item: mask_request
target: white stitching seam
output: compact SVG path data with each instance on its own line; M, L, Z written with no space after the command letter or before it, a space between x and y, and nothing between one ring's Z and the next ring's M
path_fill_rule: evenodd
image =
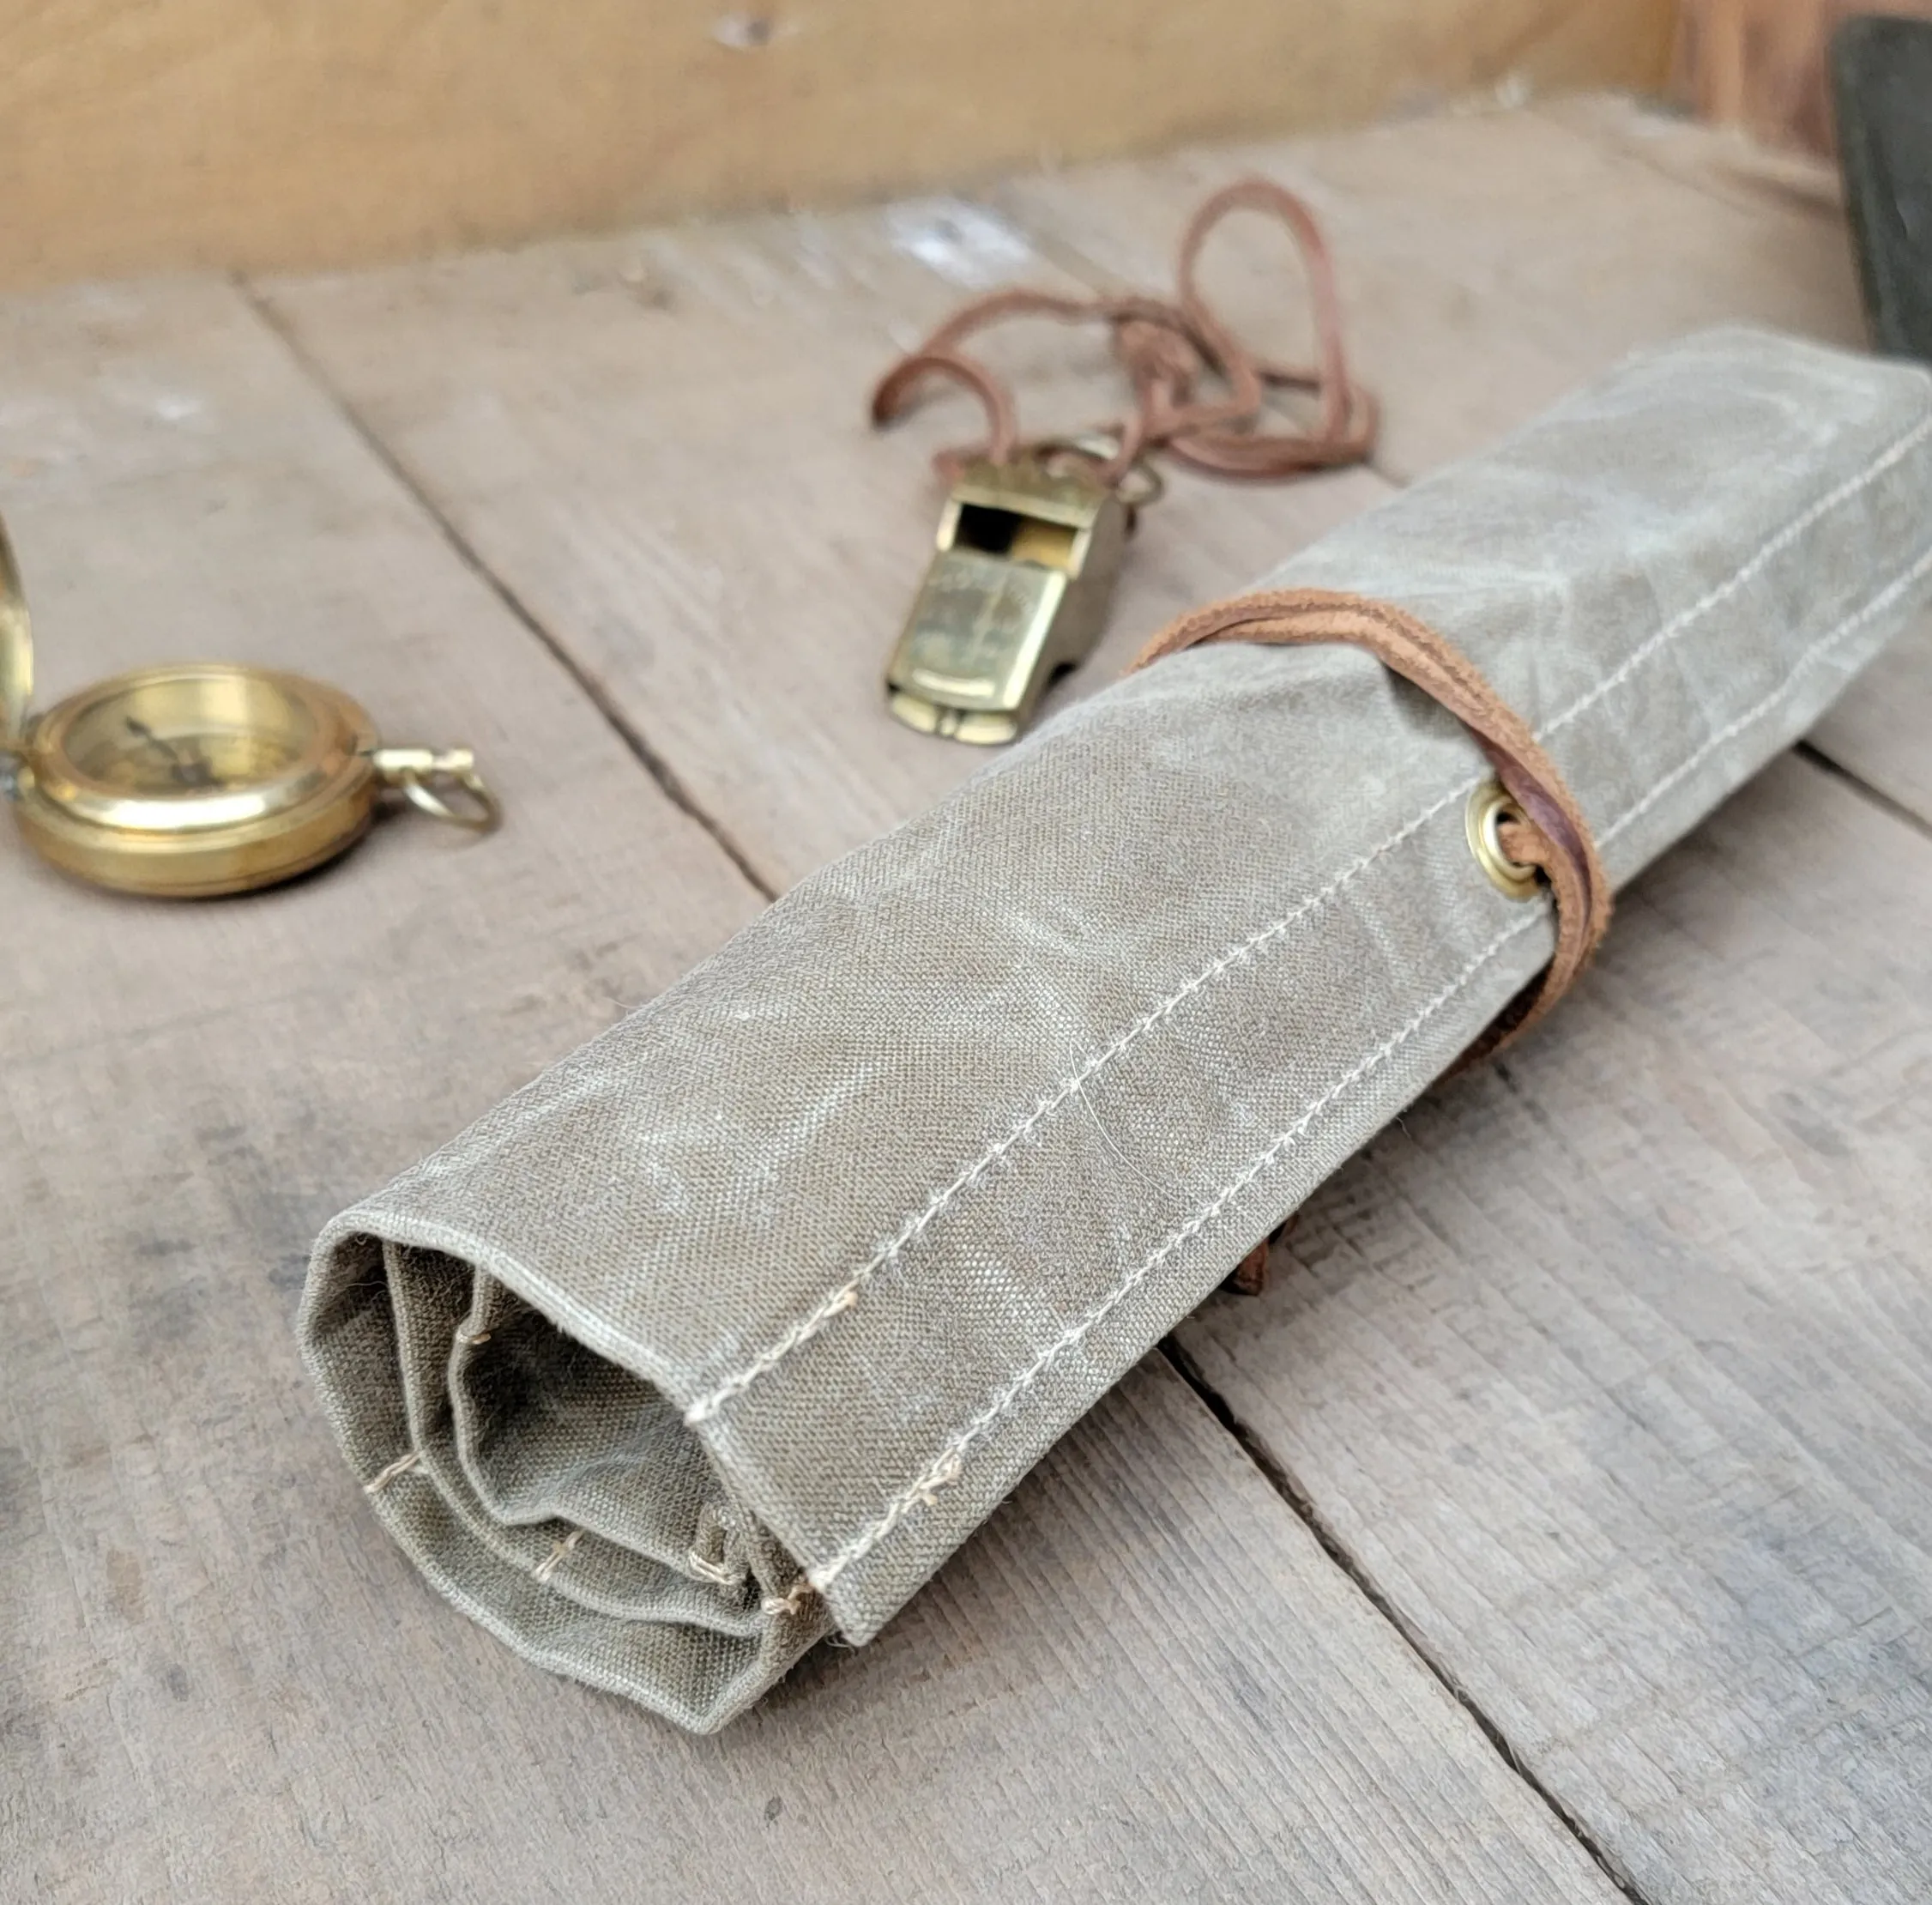
M1747 711L1712 735L1692 755L1654 785L1600 836L1600 844L1611 840L1700 766L1714 753L1761 717L1789 692L1800 674L1830 652L1869 619L1893 606L1913 584L1932 572L1932 547L1864 606L1802 656L1784 680Z
M1033 1362L948 1442L933 1464L889 1504L884 1513L826 1563L807 1572L813 1586L823 1594L843 1569L871 1551L915 1504L931 1505L938 1490L959 1479L966 1450L997 1421L1060 1355L1077 1344L1176 1249L1198 1231L1302 1134L1330 1104L1386 1058L1464 986L1508 940L1537 922L1540 911L1506 928L1398 1033L1312 1103L1295 1122L1245 1169L1229 1187L1203 1206L1102 1300L1036 1355ZM1857 614L1847 618L1803 654L1781 684L1742 716L1713 735L1681 765L1606 829L1600 838L1611 839L1651 807L1658 797L1786 697L1803 671L1821 660L1872 616L1881 612L1932 568L1932 547Z
M1445 807L1466 796L1475 781L1461 783L1346 868L1322 889L1247 939L1229 947L1046 1094L1006 1134L945 1186L853 1275L740 1370L692 1402L685 1411L684 1421L692 1427L715 1415L728 1401L746 1390L842 1313L855 1306L864 1287L927 1227L953 1200L1099 1072L1173 1013L1186 999L1331 899L1374 862L1408 839ZM1545 736L1566 726L1735 591L1826 514L1866 487L1932 433L1932 414L1896 440L1857 477L1848 478L1771 537L1725 582L1715 586L1648 638L1617 669L1551 720L1539 733Z
M1932 415L1929 415L1898 439L1865 470L1841 483L1773 535L1726 581L1718 584L1657 631L1608 676L1548 723L1542 732L1543 737L1560 730L1627 679L1650 656L1733 594L1832 510L1859 493L1932 433Z
M533 1569L533 1578L537 1583L548 1584L563 1563L578 1545L585 1531L580 1527L556 1541L546 1556Z
M884 1514L828 1562L807 1572L812 1583L822 1594L846 1567L870 1551L916 1504L931 1503L938 1490L958 1479L966 1452L1059 1358L1075 1346L1157 1267L1219 1215L1244 1189L1299 1141L1337 1099L1385 1062L1462 989L1506 943L1541 922L1547 915L1540 911L1518 918L1503 930L1398 1031L1330 1086L1229 1183L1172 1232L1110 1292L1036 1354L1034 1360L947 1442L931 1467L889 1505Z
M821 1329L833 1317L856 1303L860 1291L880 1268L897 1256L952 1200L1099 1072L1168 1016L1190 996L1233 965L1248 959L1309 913L1321 908L1373 862L1403 843L1441 810L1468 794L1473 780L1444 795L1416 818L1343 870L1329 884L1244 940L1223 951L1213 962L1134 1023L1037 1102L1011 1129L948 1183L933 1193L924 1209L913 1217L856 1273L740 1371L687 1408L685 1419L691 1425L707 1418Z

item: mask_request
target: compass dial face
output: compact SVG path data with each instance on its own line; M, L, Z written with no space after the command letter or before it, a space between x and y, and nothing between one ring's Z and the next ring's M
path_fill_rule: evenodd
M147 684L97 700L77 716L61 737L67 764L75 775L101 788L145 800L186 798L254 789L277 781L296 768L312 748L317 724L310 711L267 683L200 677L175 682Z
M318 801L355 791L372 771L366 755L376 738L362 710L332 689L292 674L233 664L192 664L145 670L100 683L49 710L31 729L25 779L39 803L77 824L101 828L105 851L111 834L207 834L292 818Z
M90 779L116 790L151 799L253 787L281 776L300 758L300 752L280 736L203 729L163 734L137 716L125 712L113 726L116 731L89 735L72 755L75 765Z
M355 840L371 821L381 783L373 759L377 737L366 713L339 691L298 675L238 663L191 663L144 669L95 684L49 709L31 723L15 783L15 818L37 850L57 865L98 884L148 894L184 897L236 892L273 883L329 859Z

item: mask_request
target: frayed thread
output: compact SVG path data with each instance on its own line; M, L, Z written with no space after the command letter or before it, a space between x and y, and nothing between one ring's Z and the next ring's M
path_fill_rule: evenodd
M581 1541L584 1531L579 1527L557 1541L549 1552L534 1570L534 1579L541 1583L547 1583L565 1560Z
M687 1552L686 1563L689 1571L699 1579L721 1588L734 1589L740 1586L745 1579L745 1569L741 1566L734 1567L707 1558L694 1548Z
M393 1480L415 1468L420 1460L419 1452L413 1449L385 1467L363 1485L365 1495L374 1497L383 1490Z
M761 1610L768 1615L796 1617L818 1596L808 1578L801 1573L785 1595L768 1595L761 1601Z

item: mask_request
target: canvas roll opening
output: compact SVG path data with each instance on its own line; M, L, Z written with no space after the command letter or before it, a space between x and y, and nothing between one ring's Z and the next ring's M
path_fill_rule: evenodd
M673 1404L649 1383L589 1350L499 1282L450 1251L387 1242L363 1232L340 1245L335 1301L311 1322L317 1373L368 1398L350 1454L371 1467L365 1490L378 1517L432 1581L470 1615L541 1663L619 1693L651 1685L661 1703L696 1726L746 1702L831 1628L821 1602L801 1589L801 1570L738 1503Z

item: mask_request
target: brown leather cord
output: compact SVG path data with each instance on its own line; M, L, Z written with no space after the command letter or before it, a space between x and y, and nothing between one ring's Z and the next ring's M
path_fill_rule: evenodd
M1427 624L1392 604L1340 591L1301 590L1262 592L1224 602L1180 618L1150 639L1129 668L1130 673L1180 650L1211 642L1244 641L1293 646L1340 641L1361 647L1447 708L1474 735L1524 817L1505 822L1498 832L1504 851L1515 863L1537 867L1550 886L1557 913L1558 944L1534 991L1487 1036L1476 1055L1495 1051L1539 1020L1573 983L1600 942L1611 916L1611 892L1587 824L1558 769L1524 721L1501 698L1466 656Z
M1118 445L1111 458L1094 457L1102 482L1117 486L1142 458L1158 450L1201 472L1238 480L1270 481L1363 459L1375 439L1378 415L1374 399L1349 378L1332 261L1318 223L1299 197L1258 176L1241 180L1211 195L1190 219L1179 251L1176 298L1172 301L1130 293L1076 298L1023 288L1003 290L964 305L887 372L874 390L870 414L877 426L894 421L933 378L957 383L979 398L988 420L985 442L940 451L934 464L950 482L969 459L1005 463L1030 450L1070 453L1063 441L1022 442L1013 398L994 372L961 348L975 334L1010 318L1041 317L1067 323L1103 322L1135 394L1134 413L1106 430ZM1289 228L1305 262L1316 336L1316 362L1307 368L1271 360L1249 351L1219 318L1198 287L1198 261L1210 233L1229 214L1243 209L1273 215ZM1261 429L1259 420L1270 387L1299 389L1318 398L1317 420L1309 431ZM1203 397L1196 393L1210 379L1225 385L1225 395Z
M1550 888L1556 914L1557 945L1549 965L1458 1061L1457 1070L1496 1053L1545 1015L1572 986L1599 945L1609 922L1613 897L1589 827L1558 769L1525 723L1500 698L1468 657L1439 632L1394 605L1349 593L1313 589L1262 592L1224 602L1180 618L1154 637L1130 666L1129 674L1181 650L1208 643L1237 641L1293 645L1340 642L1362 647L1452 712L1476 739L1524 818L1503 822L1497 838L1510 861L1537 868ZM1244 1258L1235 1276L1237 1288L1259 1289L1268 1245L1265 1240Z

